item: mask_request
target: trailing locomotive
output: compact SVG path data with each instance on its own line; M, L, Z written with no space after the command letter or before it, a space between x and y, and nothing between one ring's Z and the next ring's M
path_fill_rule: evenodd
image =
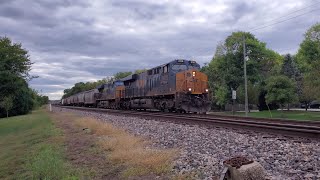
M119 80L112 83L102 85L93 90L90 90L91 95L82 99L80 97L88 91L79 93L63 100L68 105L80 105L94 106L103 108L122 109L157 109L163 111L189 112L204 113L210 110L210 104L208 88L208 79L206 75L199 71L200 65L194 61L182 60L175 60L168 63L148 70L140 74L134 74Z

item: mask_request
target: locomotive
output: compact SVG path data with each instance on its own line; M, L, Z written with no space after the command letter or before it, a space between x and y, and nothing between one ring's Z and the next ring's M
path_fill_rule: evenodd
M157 109L163 111L205 113L211 109L208 86L208 78L204 73L200 72L200 65L194 61L188 60L178 59L162 65L152 68L140 74L133 74L111 83L101 85L94 89L77 94L61 100L63 105L86 106L92 106L101 108L122 109Z

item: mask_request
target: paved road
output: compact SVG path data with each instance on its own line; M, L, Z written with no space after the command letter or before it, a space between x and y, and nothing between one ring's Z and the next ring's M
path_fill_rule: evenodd
M290 108L291 111L305 111L305 109L301 108ZM320 112L320 109L308 109L308 111L313 112ZM280 110L282 109L277 109ZM288 109L283 109L286 110Z

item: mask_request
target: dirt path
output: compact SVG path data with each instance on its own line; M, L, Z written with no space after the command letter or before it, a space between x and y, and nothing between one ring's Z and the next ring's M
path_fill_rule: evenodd
M51 116L56 126L62 129L63 133L65 137L66 157L73 167L79 169L79 173L85 179L120 179L119 175L123 168L110 163L106 157L106 152L99 148L96 142L96 136L88 133L82 129L74 123L74 118L78 118L74 115L60 115L56 113L52 113Z

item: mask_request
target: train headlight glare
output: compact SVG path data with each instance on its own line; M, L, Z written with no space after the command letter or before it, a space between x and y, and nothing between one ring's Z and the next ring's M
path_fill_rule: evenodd
M191 89L193 88L188 88L189 91L193 90Z
M204 90L207 92L210 90L206 89Z
M194 70L192 73L193 78L194 76L195 78L196 73Z

